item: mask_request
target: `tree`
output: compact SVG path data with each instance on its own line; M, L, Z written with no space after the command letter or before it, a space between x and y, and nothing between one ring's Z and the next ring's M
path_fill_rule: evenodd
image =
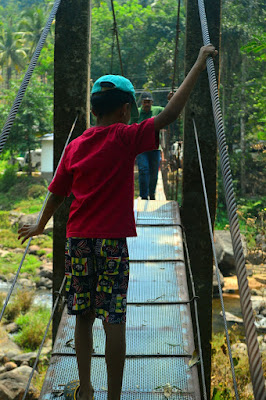
M26 49L22 47L24 47L24 43L19 34L13 31L12 24L9 24L6 30L2 29L0 36L0 64L4 67L6 67L6 84L9 89L10 80L12 76L13 69L20 70L24 65L27 54Z

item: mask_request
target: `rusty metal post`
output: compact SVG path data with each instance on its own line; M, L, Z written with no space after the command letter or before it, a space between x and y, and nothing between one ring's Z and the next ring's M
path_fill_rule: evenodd
M184 137L183 182L182 222L185 228L193 274L195 283L196 293L200 298L198 304L200 330L204 362L204 367L208 398L210 398L211 368L212 311L212 291L213 257L200 175L199 164L193 130L191 114L194 113L198 129L207 189L212 222L214 224L216 205L216 183L217 145L207 73L203 71L198 81L185 108ZM189 0L187 4L187 15L185 61L185 75L190 70L197 57L199 50L202 45L200 20L198 10L197 0ZM220 17L220 11L221 7L220 0L207 0L205 1L212 41L216 48L219 49Z
M62 0L56 17L55 40L55 54L54 67L55 65L54 84L54 169L56 168L68 134L77 115L79 112L79 119L74 132L72 139L83 133L89 125L89 102L90 80L90 54L91 0ZM55 299L55 292L59 290L60 285L64 276L64 259L65 231L69 208L71 200L67 199L65 203L56 213L54 219L53 272L53 299ZM61 317L61 310L56 311L53 321L53 340L56 334Z

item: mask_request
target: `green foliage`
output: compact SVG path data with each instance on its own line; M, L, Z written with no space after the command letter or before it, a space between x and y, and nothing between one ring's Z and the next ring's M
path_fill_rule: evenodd
M17 181L17 173L16 175L17 168L13 166L9 165L10 166L7 166L3 175L1 176L0 174L0 192L8 192L11 187L14 186Z
M28 191L28 197L36 199L36 198L45 196L47 192L47 190L44 186L37 184L32 186L31 186Z
M14 339L16 343L26 350L31 351L36 350L40 345L48 322L50 317L50 309L43 307L33 307L30 311L25 314L20 315L15 321L20 328L21 329L19 333L15 335ZM49 332L47 338L51 338L51 326Z
M8 304L5 311L4 317L6 322L13 322L19 315L19 314L27 312L30 308L32 304L34 291L31 291L23 289L19 289L11 299ZM5 299L2 299L2 303L3 303Z
M22 258L22 253L17 253L11 252L0 258L0 274L8 276L11 273L15 273L17 270ZM33 255L27 255L23 264L22 272L25 272L34 275L36 271L36 270L41 264L39 258ZM8 245L8 241L7 243L3 244L3 246ZM0 235L2 232L4 231L0 231ZM17 247L18 245L18 240L17 243ZM11 246L7 246L10 247L11 249Z

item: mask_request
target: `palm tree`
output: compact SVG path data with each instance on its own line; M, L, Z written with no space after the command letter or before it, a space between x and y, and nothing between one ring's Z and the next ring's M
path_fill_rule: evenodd
M38 43L42 33L44 27L46 22L46 12L44 8L33 7L22 13L22 18L19 25L20 30L23 32L23 35L27 40L30 46L29 51L29 55L32 55Z
M10 79L11 79L13 70L15 69L18 71L24 66L24 62L27 56L26 49L24 46L24 42L18 33L13 31L12 24L9 24L6 30L2 29L0 33L0 64L3 68L6 67L7 76L6 74L7 81L6 82L9 89Z

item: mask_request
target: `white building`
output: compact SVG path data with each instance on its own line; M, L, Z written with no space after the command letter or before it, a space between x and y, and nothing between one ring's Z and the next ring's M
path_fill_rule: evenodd
M41 146L42 150L41 159L41 172L44 177L49 181L52 179L53 171L53 151L54 133L44 135L41 139Z

